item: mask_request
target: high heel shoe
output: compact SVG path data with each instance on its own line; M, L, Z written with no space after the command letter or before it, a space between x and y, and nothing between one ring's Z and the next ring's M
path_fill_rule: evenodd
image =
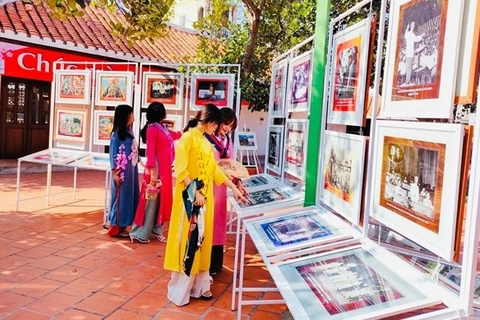
M132 244L133 244L135 240L142 244L149 243L150 241L149 239L145 240L142 239L137 237L130 234L130 239Z

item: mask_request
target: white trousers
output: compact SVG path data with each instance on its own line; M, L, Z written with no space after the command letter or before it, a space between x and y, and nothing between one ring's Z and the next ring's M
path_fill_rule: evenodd
M196 298L200 298L202 294L209 290L210 290L210 277L208 271L204 271L194 275L188 276L181 272L172 272L171 279L168 284L168 291L167 295L168 299L174 303L178 306L182 306L188 304L190 301L190 297Z

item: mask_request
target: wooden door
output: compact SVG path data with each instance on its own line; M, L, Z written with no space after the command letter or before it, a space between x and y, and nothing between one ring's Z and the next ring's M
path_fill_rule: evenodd
M44 149L48 148L50 103L50 83L3 77L1 87L1 109L0 118L1 122L0 153L0 158L9 159L14 159Z

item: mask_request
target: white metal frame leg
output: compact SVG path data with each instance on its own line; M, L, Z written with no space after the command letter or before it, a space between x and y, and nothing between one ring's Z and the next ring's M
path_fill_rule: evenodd
M46 203L47 208L49 205L51 184L52 166L53 165L49 164L47 166L47 178Z
M240 248L241 246L240 267L240 273L238 281L238 295L237 314L237 320L241 320L242 311L243 289L244 270L245 264L245 250L246 232L246 228L242 229L241 243Z
M74 173L73 190L73 200L76 200L76 195L77 179L77 167L74 168Z
M232 294L231 309L233 312L236 308L235 302L236 298L237 284L238 264L240 244L240 226L242 222L242 220L238 212L237 213L237 221L236 236L235 249L234 266L233 275Z
M108 171L106 171L105 176L105 184L104 203L104 211L103 224L104 226L107 225L108 219L109 208L108 210L109 197L108 199L110 189L109 184L110 176L110 172Z
M19 198L20 188L20 184L21 166L21 160L18 160L17 169L17 180L16 197L16 211L20 210L19 209L19 203L20 199Z

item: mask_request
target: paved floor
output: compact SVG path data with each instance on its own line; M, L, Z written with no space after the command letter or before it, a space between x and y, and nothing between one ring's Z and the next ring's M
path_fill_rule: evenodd
M72 199L71 187L73 180L73 172L53 172L51 194L63 192L52 196L48 208L44 198L22 201L18 212L15 211L16 174L0 175L0 226L1 230L0 263L0 319L73 319L77 320L98 319L160 319L165 320L216 319L236 319L236 312L230 311L233 261L233 236L228 237L224 271L216 276L212 289L215 298L210 301L194 300L187 306L178 308L166 298L166 287L170 274L162 269L165 245L155 241L148 244L132 244L127 240L113 239L107 236L102 226L102 217L104 173L91 171L79 171L77 200ZM246 286L272 287L273 283L255 250L251 241L247 241L247 255L250 262L245 269ZM288 308L284 305L245 306L242 310L242 319L251 320L283 319ZM21 199L45 195L46 173L29 173L22 175ZM252 298L279 298L278 294L264 293L256 294L247 294Z

